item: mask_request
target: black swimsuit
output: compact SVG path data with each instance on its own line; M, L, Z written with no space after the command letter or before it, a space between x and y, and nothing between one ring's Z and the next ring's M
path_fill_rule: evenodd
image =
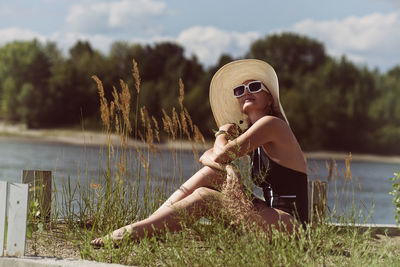
M276 208L292 214L304 224L304 223L308 222L308 196L307 192L308 186L306 174L280 165L270 159L261 147L259 147L253 152L252 159L252 178L254 183L263 189L264 197L268 207Z

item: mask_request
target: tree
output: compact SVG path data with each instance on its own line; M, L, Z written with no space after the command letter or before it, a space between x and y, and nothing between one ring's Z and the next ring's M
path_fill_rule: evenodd
M387 72L386 74L379 77L377 86L379 94L373 98L373 102L370 107L369 114L373 128L372 137L375 150L385 153L397 153L400 149L400 144L399 140L400 134L400 66L396 66Z
M25 42L17 41L6 45L0 48L0 92L2 100L2 106L1 110L3 118L13 121L24 121L32 126L37 124L41 120L40 116L44 114L48 85L48 81L51 75L51 63L44 51L44 47L36 40ZM32 105L28 107L23 107L26 103L28 94L33 97L32 93L27 92L34 92L36 99L28 102ZM37 116L28 115L31 112L36 112ZM27 108L37 109L28 112ZM43 111L42 113L38 109Z
M131 74L132 66L132 59L138 62L138 66L141 80L141 90L139 96L135 95L135 90L132 91L134 99L139 98L138 101L148 109L150 114L158 118L162 118L162 109L168 110L174 107L178 108L179 86L179 79L181 78L184 84L186 97L184 103L192 114L195 123L204 124L202 113L195 104L196 99L190 96L197 95L203 89L198 85L205 72L196 57L186 58L182 47L175 43L165 42L152 45L142 46L138 44L134 44L130 45L126 43L118 42L113 44L109 58L111 62L115 82L119 82L116 77L127 82L130 88L134 88L134 82Z
M245 57L259 59L267 62L273 66L278 75L280 82L280 86L286 90L291 89L300 84L304 75L314 72L324 64L327 58L323 44L308 37L292 33L283 33L277 34L269 35L262 39L256 41L251 45L250 50Z
M97 75L101 78L105 77L107 72L108 66L104 57L101 53L93 49L88 42L78 41L70 50L70 57L60 61L58 65L53 69L53 74L50 89L53 95L53 101L58 104L55 107L55 117L53 121L54 124L74 124L79 122L84 118L90 118L98 114L98 98L96 85L91 78L92 75Z

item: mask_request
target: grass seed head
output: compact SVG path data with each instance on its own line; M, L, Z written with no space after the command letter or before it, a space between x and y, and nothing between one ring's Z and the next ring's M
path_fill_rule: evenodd
M132 72L134 80L135 80L135 87L138 95L140 92L140 88L141 82L139 72L138 66L136 61L133 58L133 68Z
M184 108L183 106L184 94L184 85L182 80L180 77L179 82L179 98L178 98L181 110L185 109Z
M106 131L109 132L111 126L110 113L110 112L107 99L105 98L104 89L103 85L100 79L95 75L91 78L95 80L97 84L100 101L100 109L101 117L103 124L106 128Z

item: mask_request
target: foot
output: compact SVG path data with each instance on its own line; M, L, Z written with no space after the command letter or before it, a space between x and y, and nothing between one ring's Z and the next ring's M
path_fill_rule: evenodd
M95 246L96 247L103 247L105 242L109 242L112 241L114 245L116 245L120 242L121 242L128 232L129 231L125 228L127 227L123 227L119 229L118 229L107 235L99 238L97 238L91 241L91 245Z

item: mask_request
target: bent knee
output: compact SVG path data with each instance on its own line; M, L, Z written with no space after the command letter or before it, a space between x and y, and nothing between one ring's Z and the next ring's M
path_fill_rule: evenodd
M207 185L209 185L215 187L217 187L223 184L226 179L226 175L222 172L213 168L206 166L205 166L199 171L206 177Z
M216 194L218 194L219 193L215 190L211 189L207 187L199 187L193 191L192 196L196 199L200 201L207 200L211 200L209 199L215 198Z

